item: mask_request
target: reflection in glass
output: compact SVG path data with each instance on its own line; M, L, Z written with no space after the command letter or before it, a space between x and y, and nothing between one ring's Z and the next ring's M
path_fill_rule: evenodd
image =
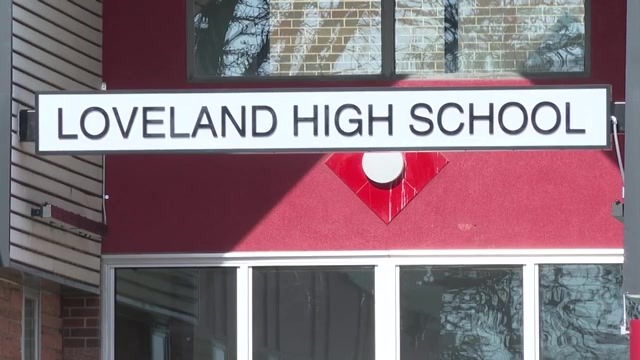
M401 360L455 359L460 360L498 360L523 359L522 345L522 267L496 266L489 267L467 266L413 266L400 268Z
M379 74L381 70L380 0L329 1L321 0L193 0L194 42L193 46L196 75L223 76L260 76L368 74Z
M609 360L628 359L628 339L620 334L620 327L623 321L622 268L621 264L607 264L605 265L543 265L539 266L540 296L540 333L541 359L605 359Z
M508 74L570 72L585 72L585 0L549 0L532 2L524 1L458 0L397 0L395 38L397 72L403 74L433 74L456 73L466 76L486 76L490 74Z
M170 269L116 269L116 281L115 358L121 360L158 360L177 359L200 360L236 360L236 268L206 268L198 269L172 268ZM220 357L226 351L226 357Z
M266 360L287 359L324 360L374 360L374 269L370 267L327 267L301 268L279 267L277 268L253 268L253 359Z

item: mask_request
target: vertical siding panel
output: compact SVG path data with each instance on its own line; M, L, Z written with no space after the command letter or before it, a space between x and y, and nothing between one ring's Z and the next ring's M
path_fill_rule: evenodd
M10 124L14 132L11 136L11 214L10 221L11 259L17 263L95 287L99 285L100 259L100 239L82 237L45 221L31 218L30 209L45 202L96 221L102 221L103 215L103 164L101 156L37 156L33 143L20 143L18 136L17 117L19 110L33 109L35 105L35 95L38 91L99 89L102 79L102 21L101 17L102 3L96 0L44 0L40 1L24 0L12 0L11 5L13 10L12 79L11 89L12 101Z
M5 121L12 121L13 109L11 99L11 84L12 74L11 70L12 56L11 42L12 32L11 20L12 14L12 4L7 1L0 1L0 115L10 117ZM11 123L4 122L0 129L0 133L7 137L0 138L0 146L8 146L0 151L0 205L0 230L0 266L9 266L9 254L10 250L9 243L9 223L10 225L8 204L10 197L10 153L8 144L4 142L11 136Z

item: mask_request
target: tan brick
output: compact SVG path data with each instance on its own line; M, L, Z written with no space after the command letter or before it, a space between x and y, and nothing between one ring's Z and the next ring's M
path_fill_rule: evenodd
M99 314L99 310L95 308L73 308L71 309L70 310L70 317L97 317Z
M67 307L84 307L85 305L85 298L83 297L64 297L62 300L62 306Z
M63 338L60 329L43 328L41 334L41 340L42 348L45 348L55 350L62 350L62 346Z
M22 289L20 285L15 283L4 281L0 279L0 307L10 309L21 309L23 300Z
M63 351L61 350L57 350L45 348L41 350L41 360L62 360L63 358Z
M22 334L22 322L20 321L11 320L7 320L7 334Z
M63 321L62 326L65 328L73 328L84 327L85 325L85 319L83 318L64 318Z
M53 328L62 328L62 324L63 320L58 316L54 316L46 314L42 314L41 317L41 322L42 326L45 326Z
M93 339L87 339L86 342L86 347L89 348L99 348L100 346L100 340L99 338L95 338Z
M98 328L100 326L99 319L97 318L88 318L86 319L85 320L85 326L88 327L94 327ZM325 65L327 64L323 64L321 65Z
M0 335L0 357L9 360L21 360L21 347L20 334L6 334L4 335Z
M91 348L65 348L64 353L64 360L100 360L99 348L93 347Z
M84 338L95 337L99 336L99 329L95 328L72 328L74 329L70 329L70 333L69 337L73 338L74 337L82 337Z
M21 321L22 317L22 313L21 308L16 309L14 308L0 306L0 318L4 318L10 320Z
M50 293L45 292L41 292L41 310L43 314L51 315L55 316L59 316L61 307L60 302L60 296Z
M70 348L80 348L85 347L85 339L83 338L64 338L63 340L63 344L65 349Z
M9 282L20 285L23 281L23 274L19 271L11 268L3 267L1 268L0 269L0 282Z

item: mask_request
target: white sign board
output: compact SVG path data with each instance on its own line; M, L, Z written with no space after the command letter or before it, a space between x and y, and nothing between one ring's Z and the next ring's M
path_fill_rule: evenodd
M570 87L418 89L411 88L278 90L183 92L143 92L39 93L37 98L38 133L37 148L40 153L84 153L202 151L221 152L300 152L450 150L527 149L552 148L608 148L610 136L609 114L610 90L607 86Z

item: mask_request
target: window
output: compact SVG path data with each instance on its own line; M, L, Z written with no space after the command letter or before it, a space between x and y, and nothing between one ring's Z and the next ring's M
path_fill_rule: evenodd
M339 0L331 1L309 0L185 0L189 3L188 38L190 77L199 79L288 76L314 77L323 76L441 76L450 74L467 77L528 74L583 73L587 70L589 0L504 1L494 0Z
M607 264L605 265L541 265L539 277L540 281L540 329L541 359L546 360L565 358L570 359L575 357L620 360L628 359L628 340L620 334L621 319L623 315L622 278L622 266L618 264Z
M167 329L161 326L156 326L152 329L151 340L151 360L169 360L169 356L168 345L169 347L168 336L169 334Z
M253 359L297 359L320 360L329 359L342 360L374 360L374 267L364 268L354 267L300 268L281 267L283 268L254 268L253 273Z
M434 266L401 267L400 274L400 286L401 360L436 359L521 359L523 355L522 342L522 297L523 293L522 274L522 267Z
M23 307L23 324L22 347L22 360L39 360L39 347L40 317L39 294L37 291L25 288L24 292Z
M410 252L328 252L323 254L277 253L206 255L185 255L105 258L104 296L112 301L106 308L104 360L154 360L177 359L204 360L325 360L507 359L512 360L582 359L628 359L628 335L620 329L624 324L621 263L623 259L622 250L549 251L528 250L429 251L427 255ZM190 269L175 264L192 264Z
M234 268L214 268L192 269L178 268L180 269L119 269L116 274L116 347L115 358L137 360L163 360L181 358L190 359L235 360L236 336L236 276Z

